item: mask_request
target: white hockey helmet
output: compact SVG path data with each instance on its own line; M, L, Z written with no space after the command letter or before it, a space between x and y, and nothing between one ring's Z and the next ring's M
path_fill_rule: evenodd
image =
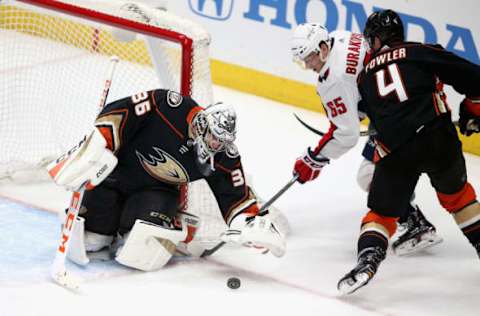
M195 130L195 143L197 158L201 164L205 164L210 159L211 170L215 170L213 158L216 153L224 151L230 157L234 157L238 156L238 151L234 143L236 136L236 113L232 106L222 103L216 103L209 106L197 114L193 121L193 126Z
M323 26L317 23L306 23L304 24L300 24L295 28L293 36L291 42L291 49L294 60L298 61L302 61L313 52L320 53L320 43L325 42L330 48L330 38L327 29Z

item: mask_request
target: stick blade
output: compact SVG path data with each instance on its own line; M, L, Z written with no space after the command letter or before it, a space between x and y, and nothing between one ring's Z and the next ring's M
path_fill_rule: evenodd
M59 285L67 289L75 291L79 290L82 279L69 273L65 270L61 271L52 271L51 276L52 281L58 285Z

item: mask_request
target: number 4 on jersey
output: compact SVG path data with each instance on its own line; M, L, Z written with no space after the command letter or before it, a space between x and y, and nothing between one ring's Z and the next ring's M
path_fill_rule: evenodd
M399 102L405 102L408 98L399 69L397 64L390 64L387 69L381 69L375 73L377 82L378 92L380 96L385 97L389 95L390 93L395 92L398 98ZM386 70L389 74L390 79L391 77L391 82L388 84L386 84L385 75Z

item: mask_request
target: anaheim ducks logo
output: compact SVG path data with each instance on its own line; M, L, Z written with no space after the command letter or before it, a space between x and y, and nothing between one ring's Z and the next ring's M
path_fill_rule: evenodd
M156 147L152 147L156 154L157 155L148 154L149 159L140 153L141 152L136 151L137 156L142 166L148 174L149 173L152 177L164 182L176 184L181 183L187 183L189 180L188 174L182 165L175 159L170 155L164 151Z

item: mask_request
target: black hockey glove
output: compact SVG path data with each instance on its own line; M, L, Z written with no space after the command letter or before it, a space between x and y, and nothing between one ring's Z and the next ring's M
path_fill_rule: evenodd
M466 98L460 103L459 118L459 124L460 132L465 135L469 137L472 133L476 133L480 132L480 98Z

